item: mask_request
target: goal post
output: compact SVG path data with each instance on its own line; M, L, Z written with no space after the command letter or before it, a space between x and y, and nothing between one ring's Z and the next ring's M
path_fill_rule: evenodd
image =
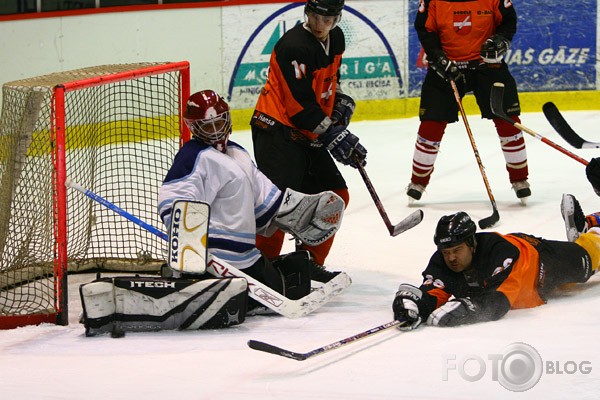
M163 228L157 210L158 190L181 144L189 139L189 132L182 120L183 108L190 93L189 62L176 62L105 65L57 73L6 83L2 86L2 112L0 116L0 329L47 322L68 325L67 272L96 270L131 271L157 271L166 257L166 243L78 192L66 189L65 180L70 178L158 228Z

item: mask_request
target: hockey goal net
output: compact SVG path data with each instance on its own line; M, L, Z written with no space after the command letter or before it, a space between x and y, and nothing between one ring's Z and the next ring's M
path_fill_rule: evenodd
M181 120L181 110L189 94L189 62L172 63L147 63L98 66L5 83L2 89L2 112L0 118L0 329L44 322L68 325L67 272L97 269L120 271L143 271L158 270L166 255L165 241L64 184L67 177L149 224L163 230L157 211L157 192L183 139L189 134Z

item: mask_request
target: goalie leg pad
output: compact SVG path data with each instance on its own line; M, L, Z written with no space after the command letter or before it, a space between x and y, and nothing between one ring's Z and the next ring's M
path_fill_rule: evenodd
M115 301L114 286L111 278L102 278L90 283L81 285L79 289L81 300L82 298L83 312L82 320L86 329L86 336L92 336L111 332L114 328L114 317L116 310Z
M108 280L104 279L81 285L80 290L84 312L83 322L86 328L86 335L90 336L110 332L133 332L184 329L190 330L222 328L243 323L247 306L247 280L240 278L205 279L204 280L143 277L117 277Z
M280 206L277 215L274 220L274 224L284 231L289 232L298 238L304 243L310 246L315 246L325 241L334 235L340 227L345 207L345 202L340 196L331 191L327 191L312 195L301 193L288 188L283 195L283 201Z
M310 254L306 251L297 251L279 257L272 261L273 265L280 273L284 282L284 296L293 300L297 300L309 294L311 290L310 265Z

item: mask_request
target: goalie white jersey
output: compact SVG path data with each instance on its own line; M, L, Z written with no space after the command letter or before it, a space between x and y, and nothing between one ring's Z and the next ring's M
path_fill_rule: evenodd
M176 200L204 201L211 206L211 212L207 247L209 253L226 261L238 269L244 269L255 263L261 256L255 245L255 234L267 228L276 214L282 199L281 191L263 174L258 170L245 149L233 141L228 142L226 153L222 153L211 146L192 139L179 150L159 192L159 213L164 224L168 227L171 222L171 215L173 204Z

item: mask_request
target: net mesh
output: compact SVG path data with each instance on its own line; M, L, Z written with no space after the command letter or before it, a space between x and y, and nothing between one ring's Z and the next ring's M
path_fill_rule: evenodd
M0 316L53 311L55 300L54 261L56 257L54 219L55 198L53 152L56 146L53 131L53 89L55 85L146 68L158 63L101 66L59 73L3 84L3 98L0 122ZM179 147L180 71L162 73L65 92L65 153L67 172L69 178L151 225L164 230L157 212L158 190ZM166 242L74 189L67 189L67 255L69 272L98 268L119 271L156 271L166 256Z

